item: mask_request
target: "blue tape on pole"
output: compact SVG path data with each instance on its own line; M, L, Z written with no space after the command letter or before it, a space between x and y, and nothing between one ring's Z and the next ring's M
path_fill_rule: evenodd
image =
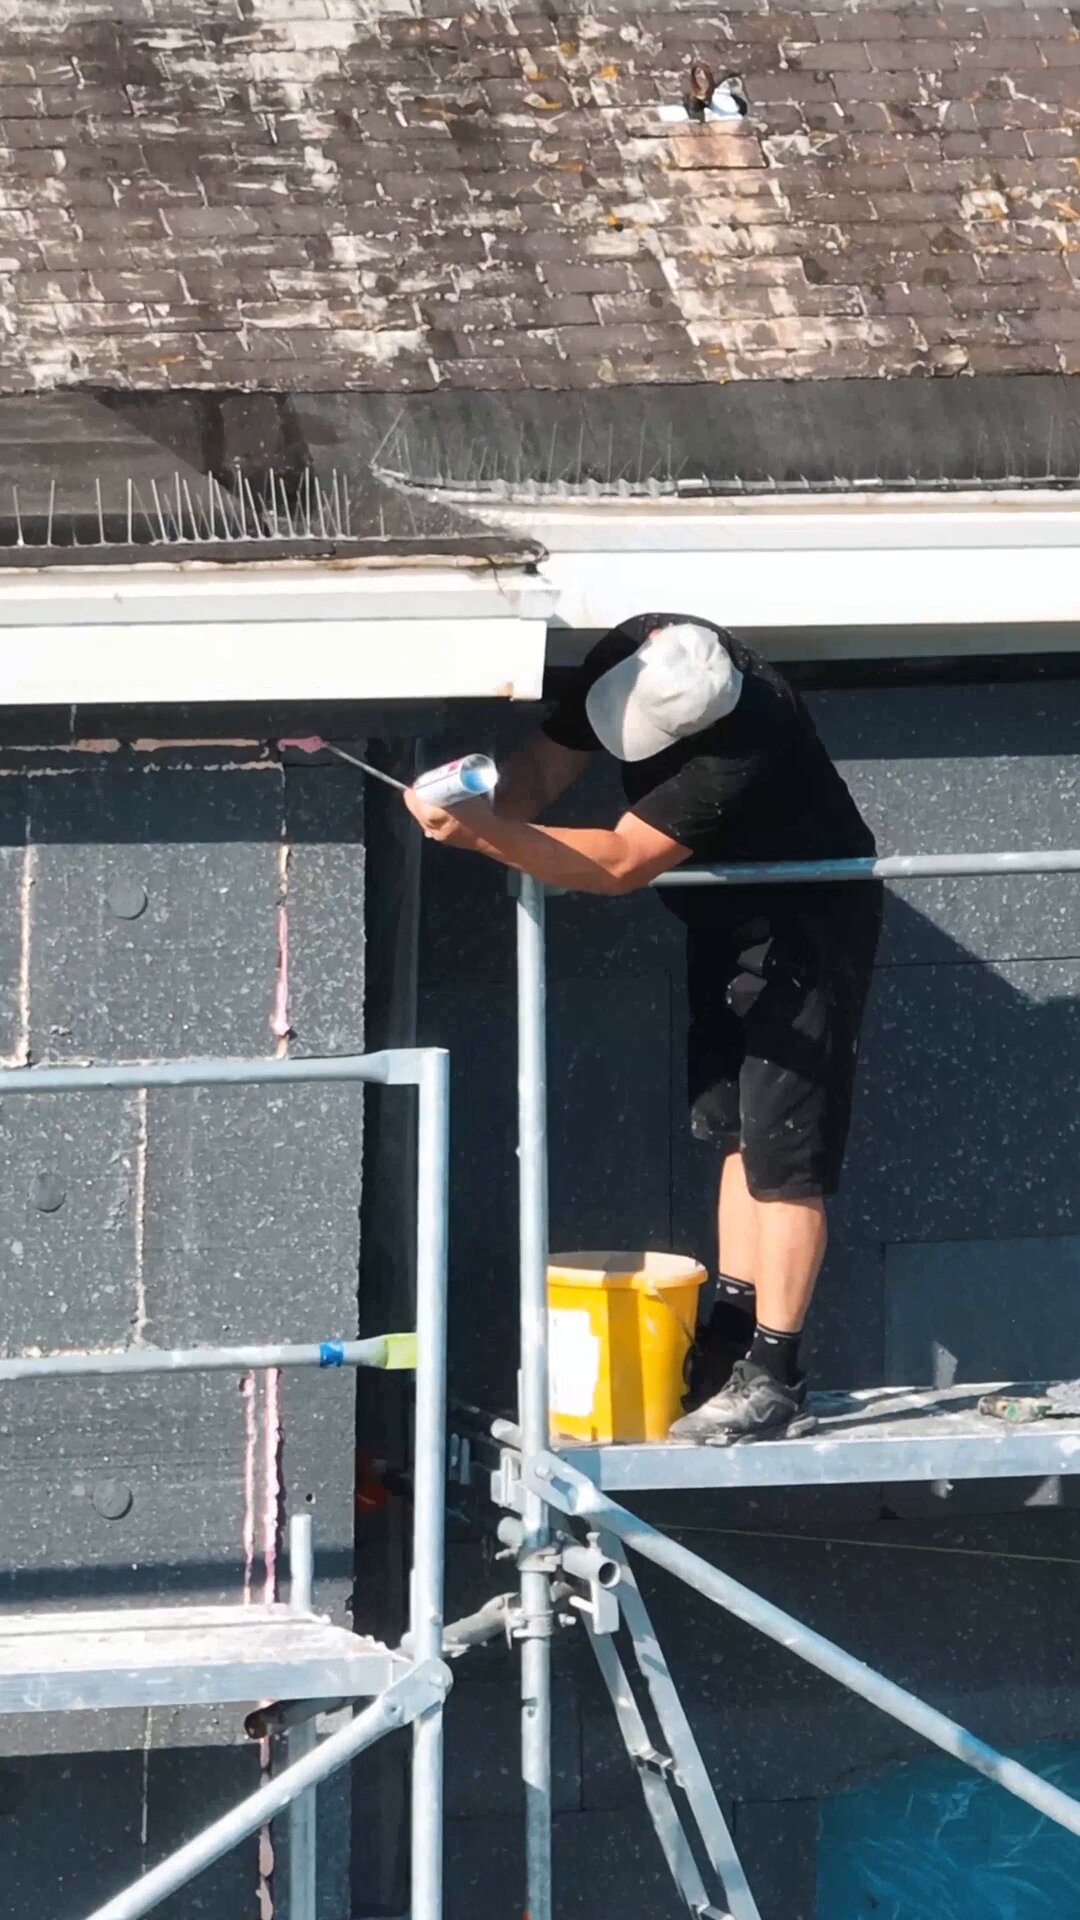
M320 1343L319 1354L319 1364L321 1368L340 1367L344 1365L345 1357L344 1345L339 1341L329 1340Z

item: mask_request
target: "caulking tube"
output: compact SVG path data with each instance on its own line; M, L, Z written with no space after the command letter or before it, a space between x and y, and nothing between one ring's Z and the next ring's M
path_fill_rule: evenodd
M496 766L486 755L470 754L419 776L415 783L415 791L429 805L447 808L470 799L488 796L494 791L498 778ZM407 791L404 783L318 736L287 737L277 742L279 750L289 747L305 753L326 751L399 791Z
M448 808L470 799L487 797L494 792L498 778L496 767L489 757L479 754L470 754L418 777L414 784L416 794L429 805Z

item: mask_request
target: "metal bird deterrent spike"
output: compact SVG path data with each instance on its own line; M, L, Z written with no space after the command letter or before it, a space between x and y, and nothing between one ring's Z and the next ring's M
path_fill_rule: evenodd
M288 480L275 471L257 488L238 466L230 484L223 485L218 477L189 478L177 473L152 477L146 482L152 501L147 507L132 475L106 482L96 475L88 478L89 497L60 509L57 502L58 482L53 478L39 501L29 499L25 488L14 484L0 493L0 544L31 548L147 546L190 549L235 542L296 544L348 540L353 538L348 476L335 468L320 474L309 468Z

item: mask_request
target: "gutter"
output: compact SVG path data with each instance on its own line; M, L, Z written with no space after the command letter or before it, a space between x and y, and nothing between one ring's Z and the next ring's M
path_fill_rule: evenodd
M645 608L701 613L738 630L826 629L848 634L847 652L858 652L864 632L874 653L873 629L1057 627L1062 644L1077 644L1068 627L1080 621L1080 496L1047 489L949 495L790 495L765 498L655 499L597 494L484 502L486 523L540 542L546 550L537 573L557 594L557 626L600 631ZM464 494L454 504L473 504Z
M547 625L558 591L520 561L394 562L340 557L325 559L257 560L223 566L201 561L6 568L0 571L0 703L15 706L481 698L536 700L541 695Z

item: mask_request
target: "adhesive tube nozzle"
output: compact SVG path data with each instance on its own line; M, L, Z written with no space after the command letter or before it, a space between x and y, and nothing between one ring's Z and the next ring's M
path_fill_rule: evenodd
M279 751L291 748L306 754L312 754L322 751L328 752L341 760L400 792L406 791L405 784L366 762L316 735L281 738L276 742Z

